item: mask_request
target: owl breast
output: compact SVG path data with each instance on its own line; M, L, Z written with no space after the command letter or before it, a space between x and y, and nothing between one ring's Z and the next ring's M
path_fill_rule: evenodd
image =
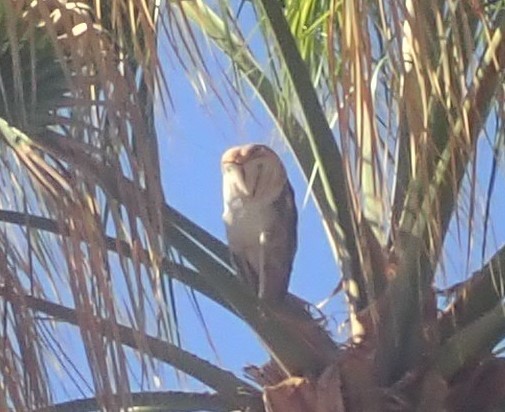
M259 267L259 256L254 256L259 254L260 238L261 233L268 230L272 225L272 213L271 208L243 198L239 197L231 199L223 215L223 219L226 225L227 232L231 253L246 252L249 258L249 263ZM257 265L253 264L257 261Z
M225 206L223 217L226 227L230 250L239 275L260 297L272 301L280 301L287 291L294 256L296 249L296 223L297 215L291 187L287 182L285 187L274 201L269 203L258 202L246 197L237 197L229 199Z

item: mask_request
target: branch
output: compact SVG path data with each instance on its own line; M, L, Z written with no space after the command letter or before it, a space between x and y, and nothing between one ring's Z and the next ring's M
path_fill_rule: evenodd
M468 280L462 284L453 288L456 292L456 297L454 301L444 312L439 318L438 323L440 338L444 342L459 330L469 325L491 310L504 299L505 293L504 287L505 283L505 246L502 246L499 250L482 269L477 272Z
M139 335L143 335L140 341L144 342L151 356L161 361L165 362L197 379L209 387L215 390L224 398L235 406L244 405L244 400L254 401L254 398L259 398L260 394L257 389L238 378L230 372L223 370L208 362L174 345L151 336L142 334L142 332L116 323L112 321L94 316L94 320L101 335L114 339L114 335L108 334L107 331L117 330L121 344L138 350ZM73 309L38 298L22 294L23 303L29 308L73 325L79 326L77 311ZM0 287L0 295L10 302L13 291L6 287ZM249 395L244 395L245 391Z
M480 355L484 354L492 350L494 346L500 342L505 336L505 309L502 302L495 305L493 309L484 314L464 328L460 329L449 338L445 342L436 353L433 365L441 374L444 378L449 379L453 377L464 366L470 361L478 359Z
M131 394L131 407L136 410L144 409L153 412L157 411L178 412L194 412L203 410L213 412L226 412L230 410L230 404L224 400L218 394L204 393L193 393L170 391L165 392L143 392ZM34 410L34 412L94 412L100 409L103 405L94 398L82 399L74 400ZM122 399L120 396L115 396L111 399L116 405L121 405Z
M202 275L195 271L180 264L172 262L164 256L161 262L161 270L169 276L194 289L233 313L236 313L232 307L220 296L219 291L212 284L206 280L207 276ZM54 220L21 212L2 210L0 208L0 221L36 229L63 236L69 236L70 233L68 227L60 225ZM132 258L132 253L130 245L125 241L109 236L104 236L106 249L127 258ZM148 266L152 264L148 252L144 249L140 249L138 253L142 263Z

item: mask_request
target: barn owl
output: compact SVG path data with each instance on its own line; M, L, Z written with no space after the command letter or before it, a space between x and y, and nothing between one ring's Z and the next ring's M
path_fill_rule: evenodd
M222 156L221 163L223 178L223 194L224 206L223 219L225 223L229 245L233 261L239 276L260 298L273 303L281 302L286 294L297 244L297 214L292 187L289 183L285 169L279 157L266 145L251 144L228 149Z

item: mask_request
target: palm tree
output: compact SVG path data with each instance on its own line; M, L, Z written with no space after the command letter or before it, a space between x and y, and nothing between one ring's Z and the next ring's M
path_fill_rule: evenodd
M505 38L505 2L449 1L287 1L217 2L216 8L201 0L173 2L141 0L94 2L0 0L0 177L0 310L2 322L0 352L0 410L116 410L137 405L149 410L387 411L398 410L454 411L497 410L505 405L505 365L496 348L505 336L503 297L505 249L487 250L491 213L503 157ZM349 315L349 340L337 344L310 311L295 313L286 305L272 306L258 300L235 278L225 245L169 205L163 195L153 104L167 104L170 98L158 57L158 43L162 37L187 73L198 77L221 98L224 92L211 80L202 49L207 42L232 64L233 75L226 78L240 104L248 102L243 84L252 89L270 114L306 178L340 269ZM172 282L182 282L232 313L253 329L273 357L269 364L248 369L255 385L181 348ZM209 393L157 392L132 382L133 376L152 377L163 362L195 378L213 391ZM463 254L467 262L481 261L481 268L473 273L449 273L443 259L451 227L467 247ZM254 14L262 43L249 44L241 25L241 13ZM83 392L68 395L68 403L54 405L55 394L67 387L55 376L59 374ZM447 302L437 296L445 274L462 282L446 290ZM485 166L492 171L484 196L478 194ZM75 353L66 352L61 340L64 335L75 345ZM482 245L479 259L471 256L478 241ZM269 57L263 65L256 56L260 51Z

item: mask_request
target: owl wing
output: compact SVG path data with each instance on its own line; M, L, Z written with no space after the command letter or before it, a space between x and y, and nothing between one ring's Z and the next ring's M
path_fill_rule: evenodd
M273 216L270 227L267 228L265 235L265 243L263 246L263 266L259 276L259 289L258 294L260 298L270 302L278 302L282 301L287 292L294 258L297 246L297 212L295 203L293 189L287 181L283 190L277 200L273 201L272 208Z

